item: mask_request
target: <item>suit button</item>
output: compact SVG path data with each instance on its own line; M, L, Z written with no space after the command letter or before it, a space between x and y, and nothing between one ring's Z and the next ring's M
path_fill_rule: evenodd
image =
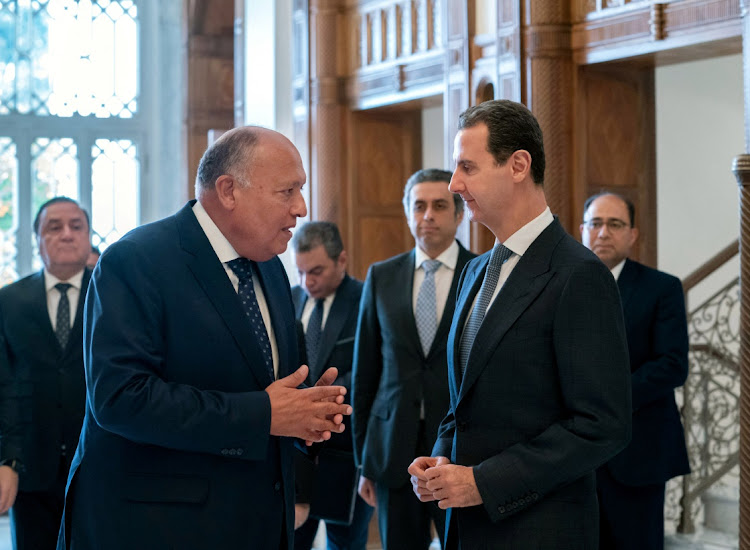
M498 509L498 511L502 514L504 514L506 512L506 508L504 506L500 506Z
M241 449L237 449L237 455L239 456L243 454L243 449L239 448Z
M532 498L535 502L536 499L537 501L539 497L538 493L534 492L536 493L532 493Z
M227 449L222 449L221 452L221 454L225 456L229 454L229 450Z
M278 482L278 481L274 484L274 488L276 491L280 491L281 487L281 482Z

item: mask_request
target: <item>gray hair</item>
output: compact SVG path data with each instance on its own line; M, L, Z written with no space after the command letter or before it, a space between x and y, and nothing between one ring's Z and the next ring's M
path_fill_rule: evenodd
M318 246L322 245L330 259L337 260L344 248L338 227L335 223L324 221L311 221L300 226L295 232L291 242L293 248L295 253L307 252Z
M260 127L247 126L233 129L227 132L207 148L200 161L196 177L196 192L214 189L216 181L221 175L229 174L235 176L239 181L241 186L245 186L249 183L243 179L240 174L235 173L240 165L251 162L254 152L259 140Z

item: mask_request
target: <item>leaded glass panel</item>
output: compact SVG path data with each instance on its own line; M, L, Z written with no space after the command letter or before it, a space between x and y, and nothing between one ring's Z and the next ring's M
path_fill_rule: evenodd
M128 140L119 140L97 139L92 149L92 243L103 250L137 225L138 220L139 188L139 164L135 142Z
M15 259L17 251L16 242L16 230L18 223L18 219L16 207L17 203L18 159L16 153L16 144L9 138L0 136L0 286L7 284L18 278Z

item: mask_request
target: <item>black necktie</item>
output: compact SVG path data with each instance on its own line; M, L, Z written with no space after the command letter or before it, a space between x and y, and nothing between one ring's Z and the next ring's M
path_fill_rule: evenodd
M238 294L241 300L243 308L249 321L256 338L263 353L265 365L270 375L272 380L275 379L271 346L266 327L261 314L256 295L252 278L254 262L245 258L237 258L226 263L237 276L239 280L238 289Z
M319 347L322 330L322 324L324 305L324 299L317 299L312 313L308 321L307 330L305 336L308 359L308 366L312 369L317 363Z
M55 333L61 348L65 348L69 339L71 330L70 321L70 306L67 292L72 285L68 283L58 283L54 286L60 293L57 311Z

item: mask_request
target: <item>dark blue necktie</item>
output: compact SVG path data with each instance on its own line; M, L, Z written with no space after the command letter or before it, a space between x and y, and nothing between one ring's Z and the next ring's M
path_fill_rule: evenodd
M266 327L261 314L256 295L252 278L253 272L254 262L245 258L237 258L226 263L239 278L238 293L243 307L257 341L263 353L265 365L270 375L272 380L275 379L271 346Z
M65 349L71 332L70 319L70 306L67 291L73 286L68 283L58 283L54 286L60 293L56 318L56 322L55 333L61 348Z
M501 244L497 244L494 248L487 266L483 282L478 294L474 307L463 331L460 342L460 366L462 375L464 374L470 353L475 339L483 320L498 282L502 264L512 255L512 251Z
M308 366L312 369L317 363L320 340L321 339L324 304L325 298L317 299L312 313L309 319L305 336L308 361Z

